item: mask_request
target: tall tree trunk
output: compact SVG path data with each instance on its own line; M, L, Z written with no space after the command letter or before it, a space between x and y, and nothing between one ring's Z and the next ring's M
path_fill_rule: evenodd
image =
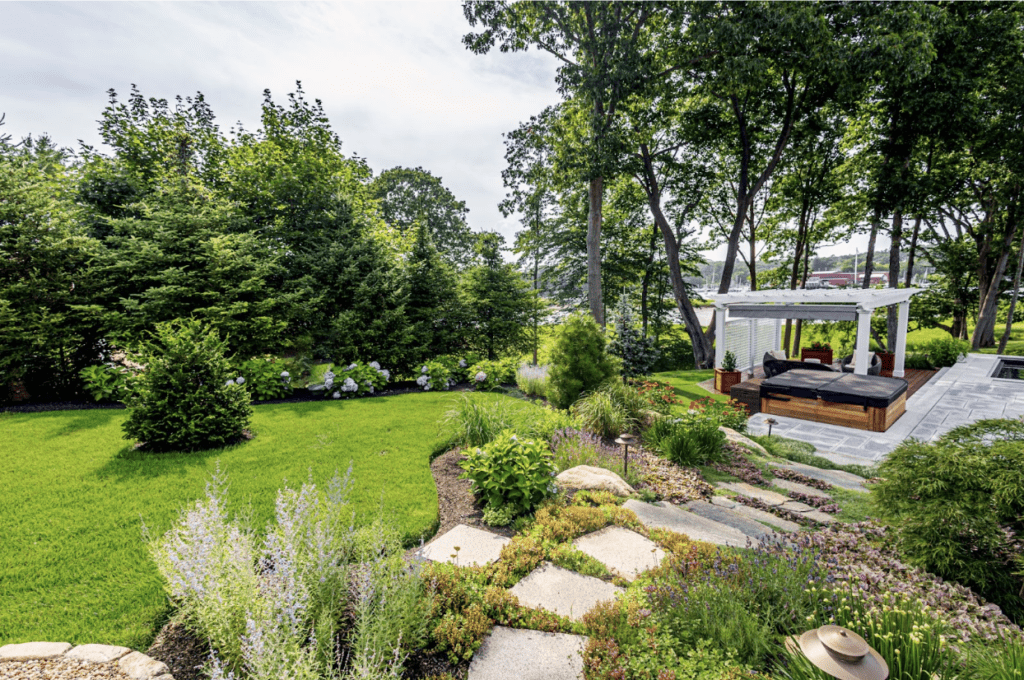
M1024 267L1024 229L1022 229L1022 236L1020 244L1020 252L1018 262L1013 281L1013 290L1008 312L1007 320L1005 330L1000 339L997 354L1003 354L1007 344L1011 336L1015 309L1018 299L1022 270Z
M603 200L603 177L597 177L590 180L589 189L589 202L588 225L586 240L587 252L587 285L589 306L592 315L596 322L603 328L605 324L601 277L601 235Z
M809 243L804 252L804 260L803 275L800 287L801 289L805 289L808 275L809 273L809 264L810 250ZM802 320L798 319L796 325L793 355L799 355L802 329Z
M881 219L881 214L880 207L876 207L873 212L867 252L865 253L864 270L864 275L862 284L862 288L866 289L870 287L871 276L873 272L873 264L876 241ZM857 276L855 271L854 276Z
M902 206L897 206L893 213L889 257L889 288L898 288L899 282L900 252L903 235L903 215ZM890 351L895 348L898 322L898 310L896 305L890 305L887 309L887 328L886 343Z
M808 200L805 198L802 203L801 208L801 213L799 218L797 238L794 250L793 264L790 282L790 290L796 289L799 278L799 272L805 246L806 236L808 228L807 222L809 209ZM784 341L783 345L787 356L793 356L790 351L790 347L792 324L792 319L786 319Z
M919 216L915 218L915 222L908 254L908 262L905 274L905 287L911 287L918 239L919 237L920 227L922 223L922 217Z
M535 217L535 221L534 225L535 229L533 275L533 287L535 295L534 303L535 305L533 329L533 362L534 366L538 366L539 334L539 318L538 320L540 306L539 295L539 234L540 210L538 205Z
M748 267L750 275L750 289L754 291L758 290L757 283L756 254L756 246L755 219L754 210L755 206L753 201L750 201L748 207L749 213L748 220L750 232L749 245L749 260Z
M647 264L644 273L641 286L641 300L642 332L644 338L648 337L648 318L649 314L648 305L649 288L655 259L657 238L659 231L658 225L656 223L653 227L649 243Z
M1000 283L1003 277L1013 239L1016 234L1015 221L1012 217L1008 221L999 256L991 280L986 282L984 297L979 300L979 306L978 319L972 339L972 350L976 351L983 347L989 347L995 345L994 332L998 307L998 298Z

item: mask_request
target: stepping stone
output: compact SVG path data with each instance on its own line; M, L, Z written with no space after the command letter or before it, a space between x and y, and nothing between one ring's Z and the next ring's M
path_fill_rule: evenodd
M814 507L795 500L789 500L780 506L782 509L800 513L806 513L815 509Z
M72 644L65 642L26 642L28 643L11 644L0 647L0 661L21 661L44 660L59 658L72 648Z
M633 531L618 526L610 526L574 540L574 546L582 552L598 560L617 576L632 581L641 573L659 566L666 553L651 540Z
M686 535L692 540L734 547L747 547L747 536L734 528L705 518L667 503L649 504L633 499L624 502L623 507L634 512L642 523L649 528L662 528Z
M778 464L777 467L796 471L808 477L824 481L835 486L855 491L868 492L867 487L863 484L866 480L862 477L848 472L837 470L827 470L800 463L791 462L784 464Z
M134 680L173 680L168 668L165 663L154 660L138 651L134 651L118 660L118 668L126 675Z
M724 508L733 509L740 504L736 502L725 496L719 496L717 495L712 497L710 502L715 505Z
M728 483L724 482L718 482L717 487L752 498L760 500L771 506L778 506L790 500L785 496L778 493L757 487L741 482Z
M431 561L452 563L461 566L477 565L481 566L492 563L499 559L502 548L512 540L486 531L460 524L435 539L420 550L418 555Z
M816 510L814 510L803 513L803 517L826 524L831 524L837 521L833 515Z
M559 567L549 562L545 562L527 576L508 590L518 598L521 605L534 609L546 610L578 621L595 606L601 602L613 600L618 593L624 592L624 589L594 577L582 575Z
M732 509L721 507L715 504L702 501L691 501L685 505L690 511L703 517L736 529L756 541L764 537L773 535L773 531L757 521L737 513Z
M468 680L506 680L511 677L517 680L584 680L583 654L588 638L584 636L519 629L495 626L473 658L468 671Z
M796 532L801 529L801 525L791 521L779 517L771 513L741 504L737 504L732 510L739 514L759 522L765 523L785 532Z
M788 480L776 478L772 480L772 484L777 487L790 491L803 494L810 496L814 496L832 500L831 494L807 485Z
M118 659L130 653L132 650L126 647L94 644L87 644L78 646L66 653L65 658L74 659L95 663L107 663Z

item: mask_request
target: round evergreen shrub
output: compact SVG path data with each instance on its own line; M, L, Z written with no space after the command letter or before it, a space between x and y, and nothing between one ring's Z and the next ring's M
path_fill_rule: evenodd
M146 449L156 451L192 451L223 446L237 442L249 424L252 413L249 393L242 380L233 378L230 362L224 356L226 344L217 333L197 320L189 319L158 325L142 362L147 368L134 384L134 389L127 402L128 416L123 426L126 439L142 442Z
M591 317L578 313L569 316L557 332L550 356L552 365L549 375L549 400L558 408L569 408L583 392L592 390L617 372L617 367L606 352L605 339L600 329Z

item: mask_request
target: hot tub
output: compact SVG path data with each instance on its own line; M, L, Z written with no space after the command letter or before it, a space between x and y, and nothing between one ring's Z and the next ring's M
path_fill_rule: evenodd
M1000 356L990 377L1000 379L1024 380L1024 357Z

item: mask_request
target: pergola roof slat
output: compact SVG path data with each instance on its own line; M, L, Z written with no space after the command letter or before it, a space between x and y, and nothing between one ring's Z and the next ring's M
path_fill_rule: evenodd
M729 307L740 304L771 304L786 303L801 304L805 303L838 304L855 305L862 309L873 309L909 301L912 296L922 290L918 288L876 289L809 289L787 290L767 290L740 292L713 295L712 300L715 305Z

